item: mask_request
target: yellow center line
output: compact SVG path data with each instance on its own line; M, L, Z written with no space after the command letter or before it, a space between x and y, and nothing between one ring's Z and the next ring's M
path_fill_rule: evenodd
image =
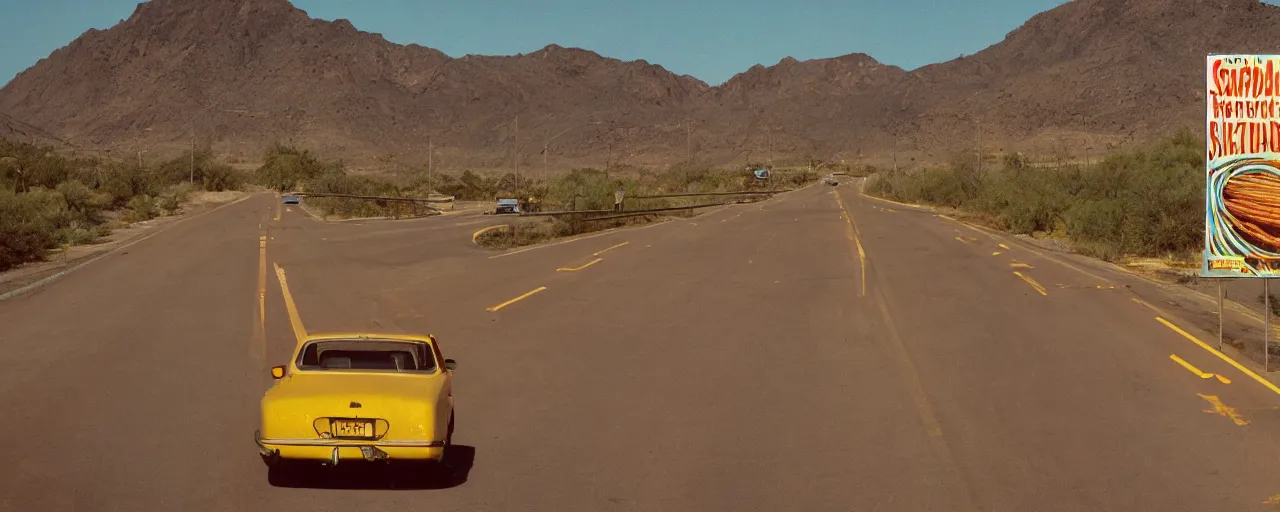
M1010 247L1002 243L1001 243L997 245L1003 249L1010 250Z
M486 309L488 311L495 312L507 306L547 289L544 285L538 288L495 306Z
M599 256L604 253L614 249L622 247L627 245L631 242L623 242L607 248L592 254L592 256Z
M265 331L265 304L267 271L266 264L266 247L267 243L266 236L260 236L259 245L259 267L257 288L258 302L258 324L255 329L254 338L254 353L261 355L264 361L266 356Z
M1031 269L1035 268L1033 266L1028 264L1018 262L1014 262L1009 264L1011 268L1016 268Z
M1025 275L1018 271L1014 271L1013 273L1020 278L1026 282L1038 291L1042 295L1047 296L1047 290L1043 287L1033 279Z
M557 272L567 272L578 271L584 269L601 261L602 261L602 258L598 258L579 267L573 268L563 267L557 269Z
M956 236L955 239L963 243L967 243L965 244L971 243L960 236Z
M992 256L998 256L1002 254L1002 252L997 251L992 253Z
M1269 389L1280 395L1280 387L1279 387L1250 370L1223 353L1213 348L1196 337L1161 317L1155 317L1157 321L1218 357ZM1136 299L1133 299L1138 303L1147 305Z
M866 278L866 264L867 258L863 247L860 242L860 237L858 236L856 224L843 203L838 192L835 195L837 202L842 211L842 216L846 222L846 237L854 243L859 258L860 266L860 291L859 296L865 297L867 293Z
M941 424L921 381L919 371L914 364L898 332L895 321L890 311L882 290L877 287L871 300L875 301L886 330L893 360L898 364L900 372L916 407L917 413L925 428L929 442L943 463L943 470L962 490L967 506L963 510L978 510L973 505L972 492L960 471L954 455L942 430Z
M299 343L306 338L306 332L292 296L289 290L286 277L285 272L278 264L273 263L274 267L282 292L283 297L292 328Z

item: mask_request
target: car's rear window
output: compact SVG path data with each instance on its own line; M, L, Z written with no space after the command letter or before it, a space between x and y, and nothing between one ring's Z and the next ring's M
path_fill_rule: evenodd
M427 343L406 341L378 340L315 340L307 343L299 353L296 363L299 369L305 371L352 370L424 373L433 373L437 371L437 364L433 352Z

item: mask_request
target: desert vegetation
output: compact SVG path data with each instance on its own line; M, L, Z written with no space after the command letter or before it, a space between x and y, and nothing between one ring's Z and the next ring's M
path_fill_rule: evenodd
M307 149L278 144L267 148L257 172L238 171L217 159L208 147L161 162L64 155L46 147L0 141L0 271L44 258L56 248L99 241L113 230L133 223L179 213L191 192L235 190L258 185L279 192L324 193L363 196L420 198L434 192L466 201L492 201L499 197L538 197L544 210L611 210L615 190L622 187L629 197L687 192L722 192L794 187L816 181L817 173L808 170L776 171L771 181L756 180L749 169L675 168L664 171L577 168L544 181L511 174L488 174L471 171L427 173L425 169L412 169L389 177L351 174L341 160L328 160ZM521 227L495 243L521 245L545 239L653 220L661 215L592 221L581 218L523 220ZM308 197L305 205L324 217L406 217L425 214L421 203L334 197ZM705 197L628 199L627 210L688 206L722 200ZM682 215L688 212L677 211L662 215Z
M877 172L867 179L866 193L897 201L951 207L991 226L1018 234L1057 238L1079 252L1114 262L1128 256L1172 258L1178 260L1194 260L1203 243L1204 179L1203 140L1185 131L1140 149L1115 153L1093 164L1065 163L1037 169L1019 155L1006 156L1002 162L980 166L973 155L958 157L948 166L911 171Z
M51 148L0 140L0 272L27 262L41 260L53 249L66 246L93 243L110 234L111 230L132 223L178 213L191 193L197 190L220 191L239 188L245 183L246 175L216 161L207 147L167 161L150 164L136 160L70 156L58 153Z

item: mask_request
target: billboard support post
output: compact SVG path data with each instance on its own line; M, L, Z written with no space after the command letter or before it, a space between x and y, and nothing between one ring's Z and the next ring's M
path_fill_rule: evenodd
M1218 307L1219 319L1218 342L1218 349L1220 352L1223 348L1223 334L1224 314L1223 316L1224 308L1224 282L1222 279L1218 279Z
M1269 372L1269 351L1270 318L1271 314L1269 284L1270 279L1263 278L1264 300L1264 372Z

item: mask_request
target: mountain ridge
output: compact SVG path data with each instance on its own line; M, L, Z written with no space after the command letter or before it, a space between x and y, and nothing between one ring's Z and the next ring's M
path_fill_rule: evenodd
M1280 8L1249 0L1076 0L1036 15L981 52L908 71L861 53L801 61L787 56L772 66L756 65L715 86L641 59L626 61L552 43L532 52L506 56L466 55L456 58L424 46L389 42L379 34L359 31L348 20L318 21L285 0L153 0L140 4L129 18L106 30L90 30L15 77L0 92L0 111L77 144L143 147L160 152L181 150L194 137L222 152L248 158L270 142L294 142L337 156L420 164L430 143L436 164L482 168L540 164L544 145L557 166L623 163L651 166L676 164L691 157L701 164L734 164L765 160L941 160L961 151L1048 151L1064 145L1077 154L1149 139L1179 126L1196 126L1203 101L1201 60L1207 51L1262 51L1280 39Z

